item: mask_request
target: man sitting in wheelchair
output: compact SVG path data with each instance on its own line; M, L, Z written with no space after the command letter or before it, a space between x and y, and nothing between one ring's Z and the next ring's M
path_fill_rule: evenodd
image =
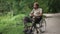
M33 25L31 26L34 26L36 29L36 23L39 23L42 18L42 8L39 8L39 5L36 1L33 6L33 10L31 11L30 16L32 19L31 19L27 17L24 18L24 24L26 28L26 26L27 21L28 22L34 21ZM28 31L28 28L25 29L27 30L25 31ZM35 20L32 20L33 19ZM31 29L31 28L30 27L30 29ZM25 32L25 33L26 33L26 32Z
M39 5L36 1L33 6L33 10L31 11L30 16L34 19L34 23L33 26L35 27L37 22L38 24L42 18L42 8L39 8Z

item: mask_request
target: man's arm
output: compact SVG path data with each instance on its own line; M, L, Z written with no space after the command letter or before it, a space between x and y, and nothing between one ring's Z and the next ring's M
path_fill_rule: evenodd
M30 13L30 16L34 16L33 13Z
M32 10L30 14L30 16L34 16L34 13L33 15L34 11Z
M42 16L43 15L42 10L42 8L41 7L39 11L40 11L39 17L40 16Z

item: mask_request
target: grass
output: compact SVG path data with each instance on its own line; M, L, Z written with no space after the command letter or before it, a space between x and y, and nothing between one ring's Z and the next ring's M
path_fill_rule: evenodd
M7 15L5 16L0 16L0 34L23 34L23 26L24 28L22 18L24 18L25 15L23 14L18 14L20 15L12 16Z

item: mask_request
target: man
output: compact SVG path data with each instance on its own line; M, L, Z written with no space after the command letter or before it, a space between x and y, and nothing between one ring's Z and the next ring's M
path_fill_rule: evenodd
M38 2L35 2L33 6L33 9L30 14L31 17L34 18L34 22L33 26L36 27L36 23L39 23L42 18L42 8L39 8L39 6Z
M34 18L35 21L34 21L33 25L36 29L36 23L39 23L42 18L42 8L39 8L39 5L36 1L33 6L33 9L30 14L31 17ZM27 25L25 24L32 21L30 18L26 17L25 17L24 20L25 28ZM25 31L26 31L26 30L25 29Z

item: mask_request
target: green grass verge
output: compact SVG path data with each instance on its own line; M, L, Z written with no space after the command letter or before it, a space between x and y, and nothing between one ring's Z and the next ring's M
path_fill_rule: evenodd
M23 14L18 14L20 15L12 16L0 16L0 34L23 34L23 26L24 28L23 23L22 19L23 19L25 15Z

